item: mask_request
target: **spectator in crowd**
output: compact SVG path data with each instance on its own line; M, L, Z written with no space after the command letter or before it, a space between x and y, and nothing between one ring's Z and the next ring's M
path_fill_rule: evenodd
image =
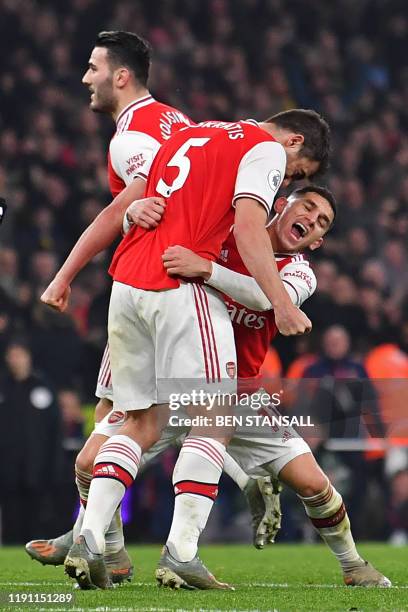
M383 439L385 432L375 390L363 365L351 356L351 337L343 326L336 325L328 328L322 336L322 351L315 362L304 370L303 379L316 379L316 385L311 387L309 410L320 434L325 431L325 438L350 439L363 439L368 436ZM361 526L362 509L369 484L369 475L379 481L383 479L382 458L375 457L368 467L365 454L355 451L342 454L342 460L350 470L350 486L349 513L355 523L354 530L358 533Z
M3 421L7 423L7 430L0 438L0 499L3 543L13 544L40 536L43 531L56 528L53 501L59 482L62 456L61 435L61 418L53 389L41 375L33 371L31 352L22 341L13 341L7 346L5 354L6 370L1 377L0 386L0 407Z

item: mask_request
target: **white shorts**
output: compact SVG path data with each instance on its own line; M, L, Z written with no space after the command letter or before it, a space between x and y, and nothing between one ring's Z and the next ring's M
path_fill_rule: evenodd
M105 399L109 400L113 403L113 391L110 365L109 344L107 344L104 351L98 375L96 391L95 392L96 397L100 399Z
M306 453L311 453L311 449L308 445L292 427L281 427L275 436L256 438L248 436L243 432L237 431L227 448L228 452L248 475L257 477L270 475L272 472L275 477L278 477L280 472L285 465L295 458ZM265 464L269 464L267 470L264 469Z
M258 437L254 437L255 431L253 427L238 427L233 438L227 448L228 452L248 475L256 477L270 475L272 471L277 478L283 467L293 459L306 453L311 453L311 449L307 444L292 427L279 427L268 435L265 431ZM185 437L190 431L190 427L180 426L168 426L163 430L160 440L151 447L142 457L141 467L146 465L169 447L176 445L181 446ZM94 433L105 435L109 437L116 434L125 420L125 414L118 411L113 410L100 423L96 424ZM269 464L269 470L264 469L265 464Z
M108 327L110 356L114 394L114 409L119 410L130 410L145 409L156 403L168 403L170 394L186 392L199 388L212 393L219 392L232 393L236 392L236 356L233 329L224 301L216 290L196 283L181 283L180 288L158 291L149 291L136 288L114 281L110 300Z

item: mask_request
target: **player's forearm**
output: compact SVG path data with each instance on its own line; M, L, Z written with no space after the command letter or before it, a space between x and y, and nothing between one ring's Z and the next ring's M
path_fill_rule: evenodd
M263 311L271 309L271 303L257 283L254 278L231 270L223 266L212 262L212 274L205 282L211 286L228 295L235 301L253 310Z
M238 250L248 270L256 281L266 296L273 308L277 308L291 300L283 284L278 271L273 251L267 231L263 227L259 228L254 224L250 224L246 226L234 226L234 234Z

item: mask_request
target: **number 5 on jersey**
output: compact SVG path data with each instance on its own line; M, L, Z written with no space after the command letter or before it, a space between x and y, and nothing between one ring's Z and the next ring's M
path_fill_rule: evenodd
M188 150L192 147L200 147L206 144L211 139L207 138L190 138L181 146L167 164L167 167L179 167L179 173L171 185L169 185L162 179L159 180L156 187L156 191L161 195L165 197L169 197L174 192L180 189L184 184L190 171L191 166L191 162L187 155Z

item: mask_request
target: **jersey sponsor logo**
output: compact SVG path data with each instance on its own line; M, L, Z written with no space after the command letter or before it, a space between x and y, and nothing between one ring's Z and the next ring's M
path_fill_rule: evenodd
M184 124L189 127L191 124L187 118L181 113L176 111L167 111L162 113L159 124L162 139L166 140L170 138L172 134L172 125L177 124Z
M264 328L266 321L266 316L258 315L254 312L250 312L244 307L238 308L240 307L228 302L226 302L227 309L232 323L242 325L251 329L258 330Z
M277 191L278 187L280 186L281 180L281 172L277 169L275 169L270 171L267 178L269 186L271 187L272 191Z
M140 154L134 155L128 159L126 161L127 166L126 171L127 176L130 176L134 174L139 168L143 167L146 161L145 157L144 157L143 153L138 153Z
M236 363L231 361L226 363L226 371L228 375L231 379L235 378L236 372Z
M111 413L108 418L108 423L111 424L117 423L125 419L125 413L119 411L115 411Z
M284 278L289 277L300 279L304 281L307 285L310 291L312 291L312 280L310 276L305 272L301 270L298 269L293 271L288 272L284 272L283 275Z

